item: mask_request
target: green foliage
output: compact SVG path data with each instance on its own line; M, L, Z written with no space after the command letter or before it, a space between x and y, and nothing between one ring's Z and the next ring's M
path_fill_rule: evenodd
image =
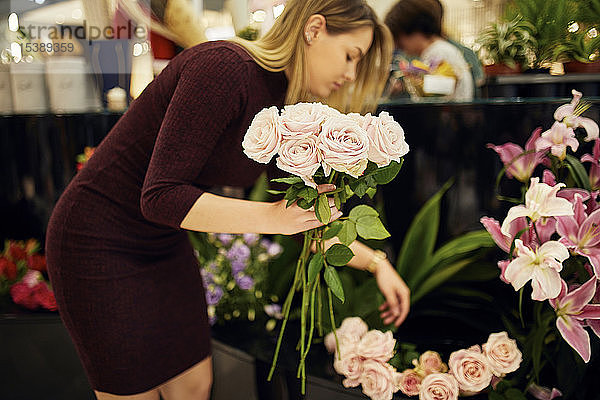
M338 266L344 266L353 258L354 254L350 248L345 245L341 244L335 244L326 251L325 256L326 261L331 265Z
M513 0L506 15L510 19L519 16L535 27L534 36L537 43L534 48L535 58L534 66L538 68L546 66L546 64L556 60L554 49L558 43L565 43L567 35L567 28L570 22L574 21L577 18L578 8L576 0Z
M326 265L325 268L324 279L328 286L336 297L344 304L345 299L345 295L343 287L339 276L337 270L333 267Z
M411 224L404 239L396 265L398 271L412 291L411 302L415 303L449 280L478 258L473 256L475 252L483 248L491 248L495 245L489 234L484 230L470 232L455 238L434 251L440 220L440 204L442 197L451 184L450 180L422 207Z
M494 64L504 64L514 69L519 64L523 70L529 66L535 48L538 45L534 35L536 31L535 27L529 22L517 17L509 21L502 21L492 24L482 31L478 39L478 44L480 45L479 56L486 61L490 61Z
M600 30L600 24L596 27L588 29L581 29L577 32L573 33L569 33L566 37L564 42L557 44L554 49L554 58L560 61L569 61L573 60L585 63L600 61L600 32L595 37L591 37L590 30L595 29L597 33Z

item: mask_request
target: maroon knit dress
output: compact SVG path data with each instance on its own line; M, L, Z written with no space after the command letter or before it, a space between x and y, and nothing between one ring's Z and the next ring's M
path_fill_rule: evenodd
M250 186L267 167L247 158L242 152L241 141L254 115L264 107L283 105L288 82L283 72L275 73L262 69L241 46L227 42L209 42L186 50L174 58L134 102L98 147L88 163L74 178L59 200L50 219L46 241L46 253L50 277L57 300L60 314L72 338L94 390L123 395L146 391L181 373L210 355L210 335L203 287L198 265L184 230L178 226L199 196L213 185Z

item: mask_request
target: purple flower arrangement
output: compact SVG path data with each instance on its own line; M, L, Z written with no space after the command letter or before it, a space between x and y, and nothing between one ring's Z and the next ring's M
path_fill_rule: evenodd
M266 319L276 319L278 314L269 311L278 307L276 296L270 296L266 291L266 281L270 261L279 256L283 251L282 246L258 234L251 233L240 235L217 233L192 233L190 237L200 264L208 310L209 320L212 325L219 323L223 324L230 320L243 319L254 321L258 315L264 314ZM274 326L274 321L269 321L266 326Z

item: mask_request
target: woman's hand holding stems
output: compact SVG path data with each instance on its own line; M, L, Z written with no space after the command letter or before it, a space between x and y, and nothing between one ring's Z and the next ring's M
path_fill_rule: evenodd
M257 202L218 196L208 192L200 196L181 223L181 228L196 231L230 233L255 233L291 235L324 226L317 218L313 209L303 209L295 203L286 208L286 200L272 202ZM357 269L372 270L385 301L379 308L384 323L399 326L405 319L409 311L410 303L410 290L389 261L384 258L379 259L371 248L358 241L354 241L349 247L355 253L348 265ZM331 213L330 223L343 215L334 205L334 200L330 197L329 202ZM335 185L325 184L317 187L318 193L325 193L335 190ZM325 250L339 241L334 238L324 242Z

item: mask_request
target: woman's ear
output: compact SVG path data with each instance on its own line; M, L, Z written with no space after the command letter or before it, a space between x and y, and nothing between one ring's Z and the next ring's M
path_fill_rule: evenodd
M319 14L314 14L309 17L304 30L304 34L306 41L310 44L313 40L318 38L321 33L326 33L327 29L326 28L326 21L324 16Z

